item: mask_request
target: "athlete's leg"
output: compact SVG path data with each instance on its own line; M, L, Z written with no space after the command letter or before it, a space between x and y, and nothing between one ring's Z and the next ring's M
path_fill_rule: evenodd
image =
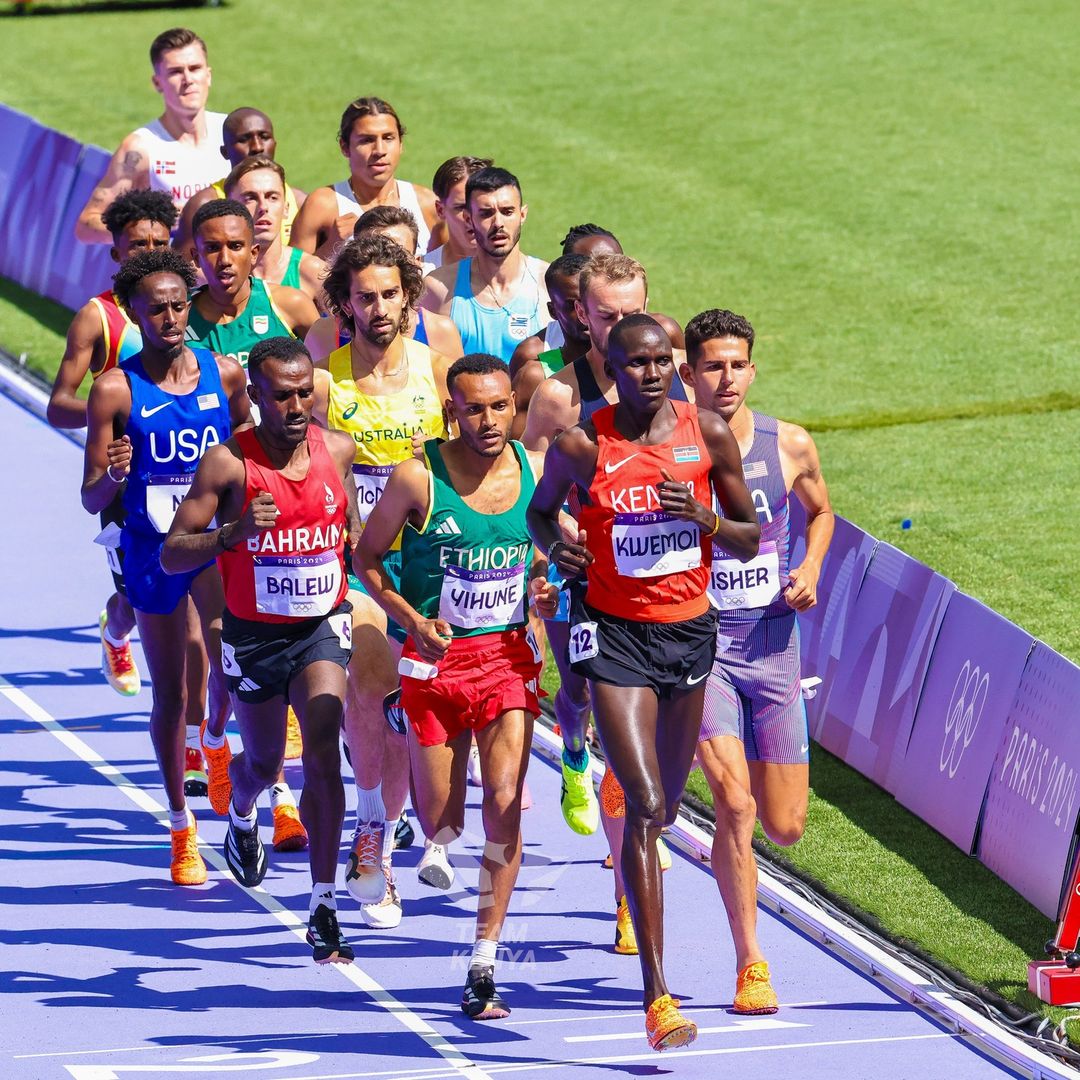
M779 764L774 762L750 761L748 765L750 789L757 804L757 815L766 833L773 842L781 846L790 846L800 839L805 829L809 784L809 764Z
M688 777L692 767L699 738L706 685L702 683L688 690L674 690L668 698L660 700L657 736L657 753L666 801L664 827L672 825L676 820Z
M223 735L231 709L227 685L221 662L221 635L224 606L224 594L220 576L216 566L212 564L204 569L191 583L191 596L198 614L198 624L208 661L207 700L209 708L208 730Z
M590 700L587 680L571 669L568 656L569 626L568 621L546 620L545 625L552 652L560 676L560 687L555 696L554 706L565 749L576 753L585 748Z
M625 819L625 813L617 815L610 814L601 799L601 821L611 856L614 884L614 890L616 903L626 895L626 890L620 854L623 846Z
M106 605L106 628L111 638L118 641L129 637L136 624L134 611L126 597L116 590L109 598Z
M432 746L422 746L411 729L408 736L408 744L413 794L412 801L425 836L438 844L447 845L460 836L464 828L468 758L472 736L471 729L466 729L445 743Z
M485 837L485 844L480 873L476 938L497 941L500 936L511 896L519 871L522 851L520 826L522 794L531 746L534 718L522 710L512 710L505 713L475 733L481 757L484 794L482 808Z
M698 747L698 756L713 797L716 823L711 855L711 864L727 914L736 954L736 970L740 971L747 965L764 959L756 935L757 907L757 867L752 848L752 840L756 813L742 740L730 734L702 741Z
M251 817L259 795L274 782L284 756L286 703L283 696L277 695L263 702L251 703L235 698L233 702L236 720L244 749L233 756L229 764L229 773L232 785L232 805L241 817Z
M187 605L187 635L186 639L187 669L187 692L186 725L190 733L192 729L198 729L206 715L208 684L210 669L207 647L204 643L204 632L194 600L189 598Z

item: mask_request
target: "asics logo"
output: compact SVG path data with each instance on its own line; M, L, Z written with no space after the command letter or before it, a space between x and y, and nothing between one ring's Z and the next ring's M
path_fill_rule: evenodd
M696 685L706 678L709 672L706 672L697 677L686 677L686 683L688 687Z
M950 779L955 776L964 752L971 743L979 723L988 696L990 676L968 660L963 665L957 677L945 715L944 736L939 762L939 771L948 773Z
M149 410L144 404L140 410L140 416L145 419L150 417L172 404L172 401L167 401Z
M610 475L615 472L625 464L637 456L637 452L615 463L606 463L604 467L605 469L605 473Z

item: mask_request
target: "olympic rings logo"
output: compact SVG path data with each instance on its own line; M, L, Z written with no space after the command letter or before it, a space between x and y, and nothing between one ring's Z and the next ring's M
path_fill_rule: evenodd
M971 743L979 723L988 696L990 676L967 660L959 672L945 716L944 735L939 764L939 772L947 771L950 779L955 776L964 752Z

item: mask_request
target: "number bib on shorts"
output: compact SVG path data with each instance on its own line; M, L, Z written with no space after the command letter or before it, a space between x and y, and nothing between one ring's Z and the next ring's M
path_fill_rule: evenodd
M358 510L361 522L365 524L371 512L384 490L394 467L393 465L379 465L353 464L352 470L357 489Z
M444 569L444 576L440 596L439 615L453 626L468 630L519 623L524 619L524 604L526 565L522 564L504 569L475 570L448 564Z
M736 609L751 609L765 607L777 600L780 594L779 560L776 542L763 542L760 546L758 555L744 563L715 548L709 587L710 596L720 611Z
M611 537L615 565L618 575L635 578L650 578L692 570L701 566L700 530L698 524L671 517L663 512L648 512L634 513L623 512L614 514Z
M315 555L271 556L253 556L256 610L260 613L298 618L311 618L326 616L335 607L341 584L341 571L340 560L336 551L328 551Z
M171 527L176 511L191 485L193 474L153 475L147 478L146 495L146 510L150 523L159 533L167 534Z

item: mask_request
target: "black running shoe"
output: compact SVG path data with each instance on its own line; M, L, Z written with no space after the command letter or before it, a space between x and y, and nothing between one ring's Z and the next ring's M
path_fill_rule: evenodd
M319 964L334 963L348 964L354 960L354 951L343 937L338 923L336 911L320 903L309 920L306 940L312 947L314 961Z
M511 1011L496 989L493 976L494 970L492 966L475 966L470 968L468 974L462 997L462 1011L471 1018L480 1021L506 1018Z
M267 872L268 865L266 853L260 837L258 827L250 831L239 830L230 819L224 847L224 855L230 870L238 882L249 888L259 885Z
M415 838L415 833L411 824L405 812L403 811L396 826L394 835L395 841L395 850L402 850L407 849L412 846Z
M403 735L407 733L407 719L401 703L401 690L400 686L384 697L383 702L383 708L384 716L389 726L396 734Z

